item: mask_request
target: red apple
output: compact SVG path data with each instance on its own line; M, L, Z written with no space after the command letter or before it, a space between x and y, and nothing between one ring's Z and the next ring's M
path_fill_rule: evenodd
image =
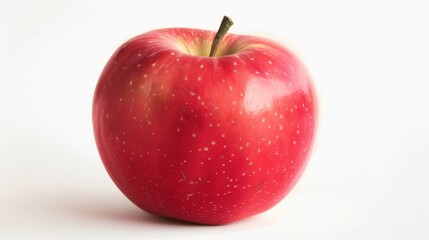
M118 187L131 201L144 210L156 215L203 224L223 224L236 221L266 211L282 200L298 181L305 167L312 147L317 121L317 103L314 89L309 75L302 62L291 51L277 43L260 37L227 34L224 38L219 34L217 46L209 57L215 32L195 29L174 28L151 31L133 38L121 46L112 56L102 73L96 88L93 103L93 124L96 143L102 160L110 176Z

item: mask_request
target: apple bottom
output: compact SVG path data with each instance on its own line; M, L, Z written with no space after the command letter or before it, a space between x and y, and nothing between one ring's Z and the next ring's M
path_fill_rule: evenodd
M193 191L181 191L179 186L170 186L156 183L143 187L141 191L127 191L125 187L118 186L122 191L133 203L146 212L158 216L200 224L215 225L220 225L238 221L246 218L266 211L273 207L287 195L299 178L302 172L296 174L293 181L289 182L285 188L277 191L262 190L269 180L263 180L255 184L250 183L244 187L231 184L231 190L221 191L209 191L213 186L208 184L193 182L183 183L186 184L200 184L199 190Z
M142 151L138 151L140 145L130 146L133 151L122 153L121 158L129 161L111 161L107 159L105 165L110 175L121 191L136 205L147 212L156 215L200 224L219 225L237 221L266 211L282 200L293 187L301 175L307 161L307 155L303 149L309 147L305 143L300 146L293 142L283 144L298 151L285 153L280 153L273 151L269 148L264 149L248 147L240 152L233 153L227 149L220 154L216 154L216 145L206 151L203 147L190 149L195 149L197 157L192 160L185 157L190 155L182 149L189 149L186 143L178 143L169 145L161 144L157 145L149 144ZM183 130L183 135L192 135L191 131ZM145 156L149 152L155 152L160 154L149 156ZM172 135L165 139L174 140L176 136ZM204 159L207 161L199 161L194 159ZM263 159L266 161L254 161L257 159ZM223 143L218 147L223 149ZM247 147L244 143L243 148Z

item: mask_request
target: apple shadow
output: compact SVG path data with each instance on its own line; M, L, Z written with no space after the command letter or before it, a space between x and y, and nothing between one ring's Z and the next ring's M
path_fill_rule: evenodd
M146 212L136 206L118 193L113 196L106 196L106 194L90 194L92 195L84 194L78 194L78 196L86 196L72 201L57 201L62 203L56 205L56 210L72 217L91 221L116 223L117 224L148 225L154 226L154 225L191 227L200 227L204 225L178 220L154 215ZM66 196L62 196L68 199L71 199Z
M80 197L77 200L64 202L56 207L58 211L70 216L91 221L113 223L121 225L134 225L154 228L188 228L209 229L221 227L224 228L242 228L239 226L249 226L260 227L268 223L265 221L258 221L261 220L259 216L254 216L233 223L222 225L210 225L194 223L155 215L146 212L136 206L118 192L110 195L98 193L96 197L94 193L85 197ZM71 199L65 196L67 199Z

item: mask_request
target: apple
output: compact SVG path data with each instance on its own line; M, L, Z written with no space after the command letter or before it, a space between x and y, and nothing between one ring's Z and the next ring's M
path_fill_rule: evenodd
M183 28L159 29L134 37L122 45L109 60L98 81L93 100L93 129L98 150L106 170L117 186L134 204L147 212L160 216L203 224L215 225L230 223L266 211L281 201L292 189L300 177L307 163L314 141L318 110L315 90L308 71L295 54L278 43L261 37L225 34L232 23L226 16L218 32Z

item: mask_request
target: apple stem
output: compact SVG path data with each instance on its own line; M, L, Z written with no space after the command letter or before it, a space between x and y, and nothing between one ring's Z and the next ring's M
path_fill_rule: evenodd
M222 40L223 38L226 34L230 27L234 24L232 20L232 19L227 16L224 16L218 31L217 32L213 41L209 56L212 57L214 57L218 48L219 44Z

